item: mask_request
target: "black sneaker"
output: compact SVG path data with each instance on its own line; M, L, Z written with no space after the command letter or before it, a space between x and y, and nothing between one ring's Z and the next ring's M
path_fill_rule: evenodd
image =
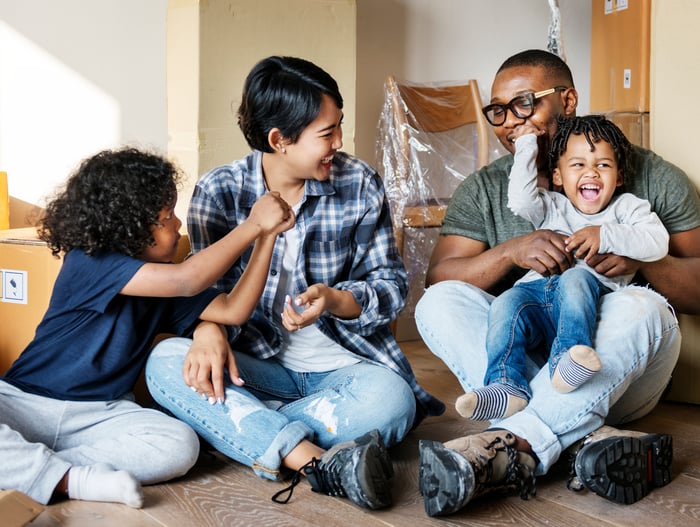
M443 444L435 441L421 440L419 444L420 457L419 480L420 491L423 496L425 510L429 517L451 514L461 509L475 498L498 492L505 494L519 493L522 500L536 495L534 470L536 465L535 459L531 455L516 450L498 437L484 447L488 453L488 460L483 463L468 460L462 452L447 447Z
M632 437L623 435L604 438L584 445L577 454L575 460L575 471L578 479L584 487L604 498L622 504L632 504L646 496L654 488L664 486L671 481L673 449L671 436L664 434L648 434L638 437Z
M391 495L388 481L393 475L393 467L387 450L378 431L374 430L354 440L336 445L323 454L320 460L314 458L296 473L289 487L275 494L272 499L278 503L287 503L291 497L293 489L298 483L302 472L306 475L313 491L333 496L347 497L358 506L369 509L377 509L391 506ZM280 498L286 492L290 494L284 499Z

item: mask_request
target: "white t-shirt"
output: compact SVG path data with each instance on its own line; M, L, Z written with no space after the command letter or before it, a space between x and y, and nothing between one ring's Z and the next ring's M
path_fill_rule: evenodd
M286 368L299 372L323 372L337 369L360 362L359 358L320 331L314 323L297 331L291 332L284 330L285 338L285 344L280 352L276 357ZM290 296L293 300L301 291L292 291L293 283L292 278L298 258L300 245L299 226L296 226L283 234L285 244L282 268L274 304L275 313L282 313L285 305L285 297ZM298 205L293 210L298 215Z

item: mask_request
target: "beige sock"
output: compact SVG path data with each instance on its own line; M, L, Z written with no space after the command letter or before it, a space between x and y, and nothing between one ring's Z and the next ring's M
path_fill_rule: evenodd
M500 397L496 398L487 392L495 392L497 389L497 385L490 385L491 389L481 388L471 392L467 392L459 397L455 403L455 408L460 415L466 418L476 420L488 420L507 417L512 415L523 409L528 404L527 400L509 393L505 390L498 390ZM478 392L483 394L479 397Z
M562 357L556 367L551 379L551 383L554 389L560 393L568 393L574 390L580 386L601 369L602 365L600 360L597 354L593 348L582 345L575 345L570 348L564 357Z

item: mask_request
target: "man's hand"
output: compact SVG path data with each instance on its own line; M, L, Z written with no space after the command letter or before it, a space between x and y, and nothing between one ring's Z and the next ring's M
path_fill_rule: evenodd
M566 236L550 230L542 229L520 237L514 238L507 243L513 246L510 251L512 262L519 267L533 270L544 276L549 276L560 274L573 265L573 257L566 249L565 241Z
M623 275L634 274L638 271L641 265L639 261L629 258L613 254L597 254L590 257L586 263L598 273L607 277L612 278Z

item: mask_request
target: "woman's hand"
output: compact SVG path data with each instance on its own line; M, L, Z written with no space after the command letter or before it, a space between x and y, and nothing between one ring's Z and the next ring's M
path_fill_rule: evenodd
M351 292L333 288L321 283L311 286L303 293L293 299L288 296L285 300L285 306L282 315L282 321L285 328L290 331L297 331L303 328L314 324L325 313L329 313L339 318L346 319L357 318L361 313L362 308L357 303Z
M322 284L316 284L311 286L303 293L297 296L293 300L289 295L285 299L285 305L282 317L282 321L285 328L290 331L297 331L303 328L314 324L323 314L326 309L328 289L331 289Z
M233 353L228 342L225 328L217 324L206 322L202 322L194 332L193 342L185 358L182 372L185 383L208 400L210 404L223 403L225 399L224 382L224 371L227 370L233 383L238 386L242 386L244 382L240 377Z

